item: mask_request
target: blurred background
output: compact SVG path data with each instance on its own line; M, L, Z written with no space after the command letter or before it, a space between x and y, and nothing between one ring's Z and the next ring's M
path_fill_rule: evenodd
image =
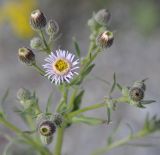
M53 49L60 47L68 50L72 52L74 50L72 42L72 36L76 37L83 52L83 57L87 52L89 40L89 30L87 26L87 21L91 16L93 11L97 11L103 8L109 9L112 15L112 19L110 25L110 30L115 31L115 41L112 47L98 57L96 61L97 65L93 71L91 76L98 76L108 81L112 80L113 73L116 71L118 82L125 86L130 85L136 80L141 80L148 77L146 95L146 99L155 99L157 102L151 105L148 105L146 109L140 109L126 105L119 105L117 111L113 114L112 119L113 123L110 126L104 125L93 127L81 124L72 126L66 130L63 149L63 155L88 155L97 148L102 147L106 144L106 140L113 129L117 127L119 122L121 122L120 128L116 138L121 138L129 133L126 123L128 123L132 125L134 131L136 131L142 126L146 114L150 113L151 116L155 114L160 115L160 92L160 30L160 0L154 0L86 0L17 0L0 0L0 95L2 97L8 87L10 89L10 93L4 107L11 121L24 130L28 129L14 111L14 107L19 105L16 99L16 93L19 88L24 87L30 90L36 90L42 108L44 108L48 97L51 91L54 90L53 111L60 96L54 86L47 80L39 76L39 74L31 68L22 65L18 62L17 55L18 48L25 46L29 47L29 42L34 34L29 25L29 17L32 10L39 8L45 13L48 19L55 19L59 24L62 35ZM87 80L84 84L86 91L82 106L90 105L101 101L108 92L109 87L105 86L101 81L95 80ZM151 155L160 155L160 147L135 147L128 145L109 152L108 155ZM144 143L149 142L160 146L159 133L157 133L139 142ZM102 118L106 118L106 113L104 109L86 113L89 116L96 116ZM23 147L17 146L10 153L11 155L32 154L28 152L24 153ZM8 142L0 135L0 151L1 153ZM38 53L36 55L39 64L43 63L43 56ZM0 132L14 134L0 125Z

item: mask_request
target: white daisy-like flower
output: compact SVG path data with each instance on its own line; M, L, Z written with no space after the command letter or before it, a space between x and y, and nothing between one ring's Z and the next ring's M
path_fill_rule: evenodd
M79 59L76 59L75 61L75 55L71 53L67 52L69 51L62 50L58 49L60 50L56 50L55 53L51 52L51 53L45 60L47 63L43 65L44 68L46 73L45 76L47 76L49 80L50 79L52 83L54 82L56 84L60 84L64 82L70 83L70 80L74 78L72 77L76 74L77 75L79 74L75 71L79 68Z

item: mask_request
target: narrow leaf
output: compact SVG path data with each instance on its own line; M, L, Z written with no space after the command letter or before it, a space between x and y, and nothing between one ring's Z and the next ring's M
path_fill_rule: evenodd
M7 89L3 97L2 96L1 104L2 106L5 102L7 97L8 97L9 93L9 89Z
M106 84L106 85L110 85L110 82L106 81L106 80L99 77L93 77L96 79Z
M51 107L52 102L53 92L51 92L48 98L46 108L46 113L48 113Z
M80 49L75 37L73 37L73 41L76 52L77 56L80 57L80 53L81 53Z
M80 107L82 100L82 98L84 94L84 90L80 91L78 95L75 97L74 103L73 107L74 106L72 111L78 110Z
M4 106L4 104L9 94L9 89L7 89L1 100L0 111L0 117L6 117L3 106Z
M109 124L111 121L111 110L107 105L106 109L107 107L107 123Z
M114 72L113 77L113 83L111 89L110 88L110 93L108 94L112 94L116 86L116 74Z
M155 100L144 100L139 103L146 105L144 104L150 104L156 102Z
M119 90L122 91L122 87L118 82L116 85Z
M83 76L82 74L83 77L87 75L91 72L95 65L96 64L91 64L91 65L87 67L83 73L82 72Z

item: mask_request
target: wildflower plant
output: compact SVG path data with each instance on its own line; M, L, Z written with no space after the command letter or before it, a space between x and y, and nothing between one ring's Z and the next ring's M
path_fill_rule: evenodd
M106 126L112 126L111 121L115 121L111 119L112 113L116 111L117 107L116 105L120 103L126 103L131 106L135 106L139 108L145 108L149 104L155 102L154 100L144 100L146 88L146 81L147 79L136 81L130 86L123 86L117 82L116 74L113 75L113 83L110 90L102 100L102 102L81 108L82 101L85 91L82 85L87 76L89 75L95 66L94 60L96 59L98 55L102 54L111 47L114 42L114 33L108 29L108 25L111 15L109 11L104 8L93 15L88 21L88 25L90 29L90 41L87 55L83 59L81 56L81 50L78 43L74 37L73 41L75 50L73 52L66 49L59 49L53 50L52 46L58 37L60 29L57 22L54 20L47 21L44 13L39 10L36 10L31 13L30 20L31 28L40 36L32 38L30 42L30 47L23 47L18 50L18 59L24 64L34 68L39 74L45 78L47 78L51 85L55 85L61 94L61 98L57 105L56 109L52 112L51 105L53 102L50 96L46 105L46 110L40 108L38 98L35 92L32 92L24 88L19 89L17 93L17 98L21 106L17 108L17 112L27 125L29 129L28 131L23 131L15 125L9 122L3 109L0 110L0 123L10 129L17 134L16 138L8 138L11 142L9 145L14 142L21 143L28 145L36 150L36 154L47 155L62 155L63 140L65 129L70 127L73 123L82 123L90 125L97 125L106 124ZM143 125L139 131L130 134L125 138L118 140L114 140L115 134L111 134L108 139L108 143L103 147L90 153L94 155L104 154L112 149L126 144L132 140L144 137L150 134L160 130L160 119L155 116L151 117L147 115ZM85 115L85 112L92 110L98 109L102 108L106 109L107 118L102 119L91 116L89 117ZM46 54L43 64L41 66L37 63L35 54L38 50ZM46 146L52 143L54 140L54 147L52 151ZM112 94L116 91L120 92L118 98L114 98ZM7 96L8 92L7 91L2 100L2 105ZM9 150L9 146L6 146L5 153Z

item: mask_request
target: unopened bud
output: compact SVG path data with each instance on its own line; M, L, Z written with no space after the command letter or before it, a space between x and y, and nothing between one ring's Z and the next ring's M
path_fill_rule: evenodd
M31 26L34 30L38 30L43 29L46 25L47 21L46 23L46 18L43 13L39 10L35 10L31 13L30 22Z
M97 37L97 45L101 47L102 48L106 48L110 47L113 43L114 37L113 38L113 33L110 31L106 31L102 33Z
M31 50L27 48L23 47L24 48L20 48L18 51L18 56L20 61L25 64L29 65L33 65L35 62L35 56L32 50Z
M29 91L30 90L28 90L24 88L20 88L17 93L17 98L20 100L26 100L30 99L31 95Z
M33 49L38 49L42 46L42 42L40 38L38 37L34 37L30 42L30 47Z
M101 25L107 25L110 20L111 16L110 12L106 9L101 9L103 10L100 10L96 13L94 17L95 17L96 22L100 24Z
M58 23L54 20L49 20L46 27L46 33L49 35L54 35L58 33L59 31L59 27Z

